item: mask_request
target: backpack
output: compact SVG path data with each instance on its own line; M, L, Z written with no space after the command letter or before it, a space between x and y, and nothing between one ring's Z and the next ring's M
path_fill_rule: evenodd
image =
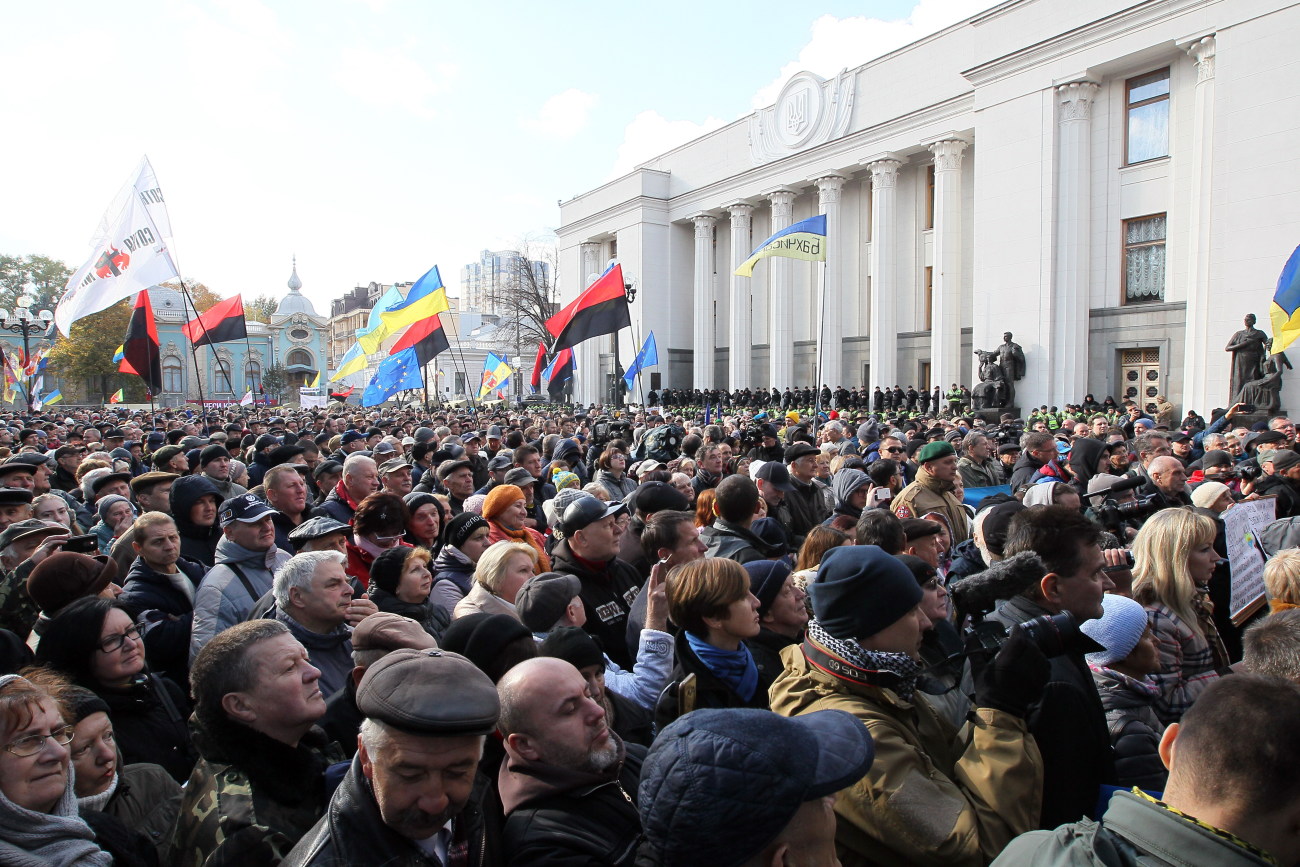
M680 456L680 448L685 435L684 429L678 426L665 424L655 427L647 433L634 454L634 460L640 461L649 458L666 464Z

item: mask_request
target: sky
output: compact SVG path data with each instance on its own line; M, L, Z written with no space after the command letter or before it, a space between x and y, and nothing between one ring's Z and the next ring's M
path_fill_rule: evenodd
M559 203L620 175L647 159L773 102L785 79L804 68L828 77L995 5L997 0L824 0L813 10L778 2L526 3L451 4L426 0L314 0L310 3L237 0L108 3L70 2L5 4L6 47L0 54L0 116L8 121L0 142L0 254L43 254L80 267L105 208L147 154L167 199L179 271L224 295L283 295L294 255L305 295L327 316L329 301L357 285L414 280L436 263L451 294L459 294L459 269L486 249L516 249L553 240Z

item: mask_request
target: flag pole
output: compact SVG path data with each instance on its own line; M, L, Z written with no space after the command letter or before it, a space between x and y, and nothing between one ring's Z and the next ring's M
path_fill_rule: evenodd
M202 387L202 372L198 357L197 349L192 340L190 342L192 357L196 373L196 385L199 392L201 428L206 428L206 407ZM179 278L183 297L183 309L186 307L195 309L197 317L197 311L185 286L184 278Z
M814 385L815 395L815 404L812 434L815 442L819 425L821 409L821 397L823 370L822 368L824 355L823 350L826 297L826 261L823 259L817 273L819 277L819 296L817 353L816 368L816 377Z
M478 410L476 389L469 385L467 372L468 368L464 361L463 353L459 324L458 322L457 335L457 344L454 352L460 355L461 366L466 369L463 371L467 385L467 391L472 407L477 415Z

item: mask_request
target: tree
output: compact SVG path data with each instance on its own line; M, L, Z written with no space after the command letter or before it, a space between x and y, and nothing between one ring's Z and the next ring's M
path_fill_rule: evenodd
M100 312L81 318L73 324L69 338L57 340L47 355L49 372L74 386L83 386L85 396L89 401L106 403L109 395L123 387L128 402L143 402L147 390L139 377L120 373L112 360L117 347L123 342L133 310L134 298L127 298Z
M17 306L17 300L20 296L29 294L35 299L31 309L35 311L54 308L62 296L67 283L74 271L61 261L35 254L23 256L0 255L0 306L10 311Z
M486 293L486 306L499 316L498 325L500 332L511 345L514 356L523 358L526 364L534 355L538 342L551 346L553 338L546 329L545 322L559 310L556 276L557 257L553 236L546 237L524 236L518 246L518 255L508 260L501 277ZM524 376L520 371L515 377L517 389Z
M273 296L264 294L244 302L245 320L270 324L270 318L278 307L279 301Z
M263 372L260 384L265 395L276 403L280 403L285 390L288 386L288 378L285 369L279 363L275 363Z
M185 280L184 285L187 289L198 314L204 313L224 299L201 282L193 280ZM182 287L180 281L169 281L161 285L181 292Z

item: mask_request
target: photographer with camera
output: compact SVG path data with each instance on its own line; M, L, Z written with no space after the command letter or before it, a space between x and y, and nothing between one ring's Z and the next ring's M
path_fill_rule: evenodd
M923 609L923 592L907 566L872 544L832 548L824 557L810 591L814 613L804 643L781 651L785 667L770 689L771 709L787 717L828 709L846 710L864 723L875 742L876 760L864 781L840 793L834 808L838 818L836 839L841 858L848 864L917 865L971 865L987 863L1017 834L1037 824L1043 763L1023 721L1028 707L1039 699L1050 668L1042 652L1022 629L1015 629L995 654L972 653L976 700L969 727L962 738L917 688L922 634L931 624Z
M1260 466L1264 474L1252 483L1251 493L1261 496L1273 496L1277 497L1276 518L1280 519L1289 517L1300 516L1300 454L1286 449L1277 449L1264 454L1260 459Z
M1115 776L1110 737L1101 701L1084 655L1097 646L1077 629L1081 622L1102 617L1102 596L1116 587L1111 574L1128 571L1125 551L1100 549L1101 528L1074 509L1061 506L1027 508L1013 519L1003 551L1008 560L1025 551L1039 556L1046 571L1020 593L1000 604L988 618L1008 628L1048 615L1069 614L1074 628L1063 630L1062 652L1051 656L1048 685L1029 709L1027 721L1044 759L1044 789L1039 828L1050 828L1092 813L1097 804L1100 785L1114 783Z
M1189 507L1193 505L1187 487L1187 469L1176 457L1165 455L1153 459L1147 466L1148 482L1138 490L1138 498L1151 497L1156 510L1167 508Z

